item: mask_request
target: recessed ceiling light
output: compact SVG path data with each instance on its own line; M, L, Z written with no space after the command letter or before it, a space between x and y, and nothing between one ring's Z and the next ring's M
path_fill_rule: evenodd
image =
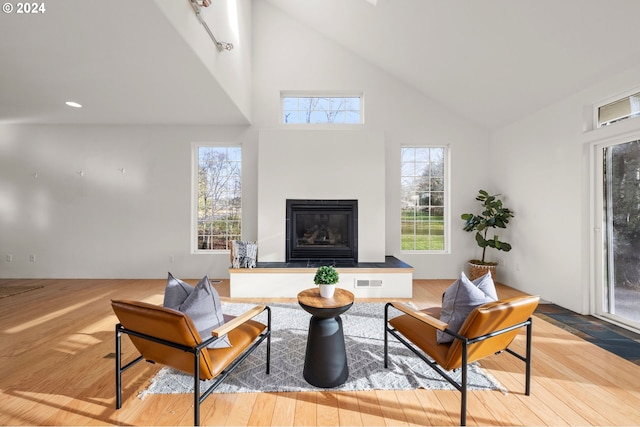
M76 102L72 101L69 101L65 102L65 104L71 107L77 108L81 108L82 106L82 105Z

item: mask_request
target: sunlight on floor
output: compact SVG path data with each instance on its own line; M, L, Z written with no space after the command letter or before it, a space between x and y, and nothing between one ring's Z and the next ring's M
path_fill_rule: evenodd
M57 318L65 315L70 313L79 308L90 304L97 301L105 298L105 295L100 295L96 297L86 301L61 309L49 314L45 315L9 329L5 330L4 332L9 334L13 334L20 333L26 330L43 324L43 323L51 321Z
M81 352L90 346L99 344L103 341L89 334L74 334L69 336L66 340L55 347L54 350L67 354L77 354Z

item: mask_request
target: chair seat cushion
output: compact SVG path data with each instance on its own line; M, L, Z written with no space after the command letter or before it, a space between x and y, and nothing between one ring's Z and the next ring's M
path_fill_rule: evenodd
M211 362L211 369L214 377L224 370L230 364L266 329L266 325L254 320L249 320L229 332L227 336L231 344L231 347L215 348L211 348L207 349Z
M448 329L457 333L468 316L475 308L487 303L492 302L497 300L497 294L495 289L495 285L491 276L490 272L472 282L461 272L460 277L450 286L444 291L440 320L448 324ZM439 344L445 343L453 341L453 336L443 331L437 331L437 340Z

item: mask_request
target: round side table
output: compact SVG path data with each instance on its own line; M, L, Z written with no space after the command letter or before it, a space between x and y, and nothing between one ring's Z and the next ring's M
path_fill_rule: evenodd
M313 316L310 320L303 375L306 381L310 384L318 387L327 388L337 387L345 382L349 375L343 329L340 314L345 313L354 303L354 294L344 289L336 288L333 298L321 298L318 287L302 291L297 295L300 306Z

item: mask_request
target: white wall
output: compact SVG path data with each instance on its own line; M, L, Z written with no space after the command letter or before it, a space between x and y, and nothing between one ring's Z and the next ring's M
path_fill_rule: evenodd
M195 278L208 274L212 277L226 277L229 264L229 255L192 255L190 245L191 211L191 142L241 143L245 136L245 128L114 126L4 126L0 129L0 277L41 278L164 278L168 270L180 277ZM36 262L29 262L29 254L36 254ZM13 256L13 262L6 262L7 253Z
M640 130L640 121L634 120L592 131L592 108L594 104L639 86L640 67L603 80L598 84L566 98L494 133L491 139L491 178L496 190L506 195L507 206L513 209L516 215L505 238L513 244L513 250L502 256L507 264L503 267L505 282L527 292L541 294L543 298L580 313L588 313L591 299L591 285L594 281L591 248L593 208L591 198L591 187L595 185L590 156L593 143Z
M379 132L353 130L345 131L262 130L259 138L258 209L258 246L261 261L282 262L286 260L286 244L285 207L287 199L350 199L358 201L358 262L385 262L385 155L383 134Z
M385 211L386 255L394 255L414 266L414 278L456 278L466 261L474 256L475 244L468 234L462 231L459 215L473 205L476 192L489 182L490 172L479 159L486 158L489 141L488 132L463 120L443 106L424 96L340 46L313 32L266 2L255 2L253 22L254 49L253 66L254 84L254 126L264 129L281 128L279 114L280 90L360 90L364 92L365 120L362 130L383 133L385 147L386 205ZM417 255L401 253L400 245L400 146L415 144L450 145L451 161L451 253L440 255Z

